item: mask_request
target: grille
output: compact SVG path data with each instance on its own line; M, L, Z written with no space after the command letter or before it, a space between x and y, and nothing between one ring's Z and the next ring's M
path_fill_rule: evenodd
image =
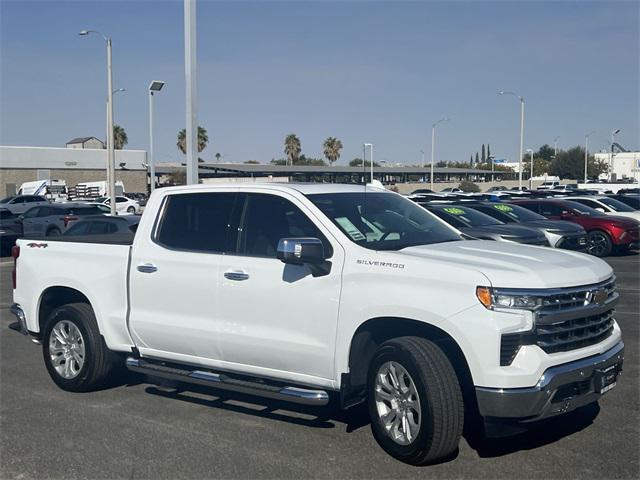
M615 285L615 277L599 284L582 287L537 292L543 298L541 307L536 311L536 323L534 331L501 335L500 366L510 366L522 345L537 345L548 354L573 350L596 344L610 336L613 330L614 316L615 311L613 307L618 296ZM607 299L600 299L601 304L594 304L594 296L601 290L605 291Z

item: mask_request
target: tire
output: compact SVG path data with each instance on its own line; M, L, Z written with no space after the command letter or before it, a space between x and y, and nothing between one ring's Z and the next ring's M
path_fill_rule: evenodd
M108 377L112 370L114 365L112 353L107 348L99 331L93 311L89 305L84 303L75 303L62 306L54 310L49 317L46 323L42 338L44 362L48 372L52 379L61 389L72 392L85 392L100 388ZM67 351L58 339L61 334L71 348ZM78 341L70 341L76 332L80 333L80 338L75 337ZM69 358L62 359L67 354Z
M454 369L445 354L433 342L417 337L400 337L383 343L374 356L369 369L367 400L373 435L381 447L389 454L399 460L412 465L421 465L445 459L454 453L457 449L464 425L464 404L460 385ZM394 366L396 377L404 386L394 392L390 371L390 366ZM400 411L404 410L404 418L397 414L393 403ZM409 390L403 394L402 389Z
M613 244L610 236L605 232L601 230L593 230L587 233L587 253L599 257L605 257L611 254L613 249Z
M55 227L52 227L54 228L49 229L46 234L47 237L57 237L61 236L61 232L59 228Z
M131 214L135 214L136 212L136 211L135 207L132 206L127 208L127 212Z

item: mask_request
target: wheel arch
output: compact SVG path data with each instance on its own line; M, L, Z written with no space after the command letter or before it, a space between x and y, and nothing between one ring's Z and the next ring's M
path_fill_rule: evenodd
M433 341L444 353L451 363L458 377L465 401L472 400L475 404L475 393L470 369L466 358L461 348L452 336L437 326L413 319L401 317L378 317L367 320L358 327L351 339L348 358L349 374L343 374L341 389L341 398L344 407L359 403L363 400L366 393L366 387L369 366L376 351L381 344L390 339L405 336L416 336Z
M61 306L72 303L84 303L88 305L93 309L93 307L87 296L80 291L74 288L66 286L51 286L44 290L41 295L38 303L37 318L40 333L43 332L47 320L52 311Z

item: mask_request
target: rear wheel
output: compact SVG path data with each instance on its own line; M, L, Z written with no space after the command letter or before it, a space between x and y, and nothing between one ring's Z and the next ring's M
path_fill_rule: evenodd
M46 237L56 237L61 235L61 232L59 228L55 227L52 228L47 231Z
M44 362L51 378L61 389L74 392L89 391L100 387L109 375L113 367L112 354L107 348L99 332L95 317L90 306L83 303L76 303L62 306L54 310L49 317L42 338Z
M136 211L135 207L132 206L127 208L127 212L131 214L135 214L136 212Z
M604 257L611 254L613 247L612 241L610 237L605 231L595 230L588 233L587 240L587 251L588 253L598 257Z
M370 366L368 384L368 402L372 431L377 441L386 452L404 462L416 465L434 462L446 458L457 449L464 422L464 412L462 394L456 374L447 357L434 343L420 337L400 337L384 343L375 355Z

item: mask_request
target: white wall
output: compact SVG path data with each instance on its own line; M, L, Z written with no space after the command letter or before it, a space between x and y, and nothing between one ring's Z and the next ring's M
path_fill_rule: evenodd
M611 153L597 153L593 156L598 160L606 161L610 166L609 178L615 175L615 179L619 180L623 178L633 178L640 182L640 152L621 152L613 154L613 161L611 165Z
M56 148L46 147L28 147L0 146L0 169L105 169L107 164L107 150L101 149ZM129 170L146 170L146 151L138 150L115 150L115 169L120 169L120 163L125 163L125 168Z

